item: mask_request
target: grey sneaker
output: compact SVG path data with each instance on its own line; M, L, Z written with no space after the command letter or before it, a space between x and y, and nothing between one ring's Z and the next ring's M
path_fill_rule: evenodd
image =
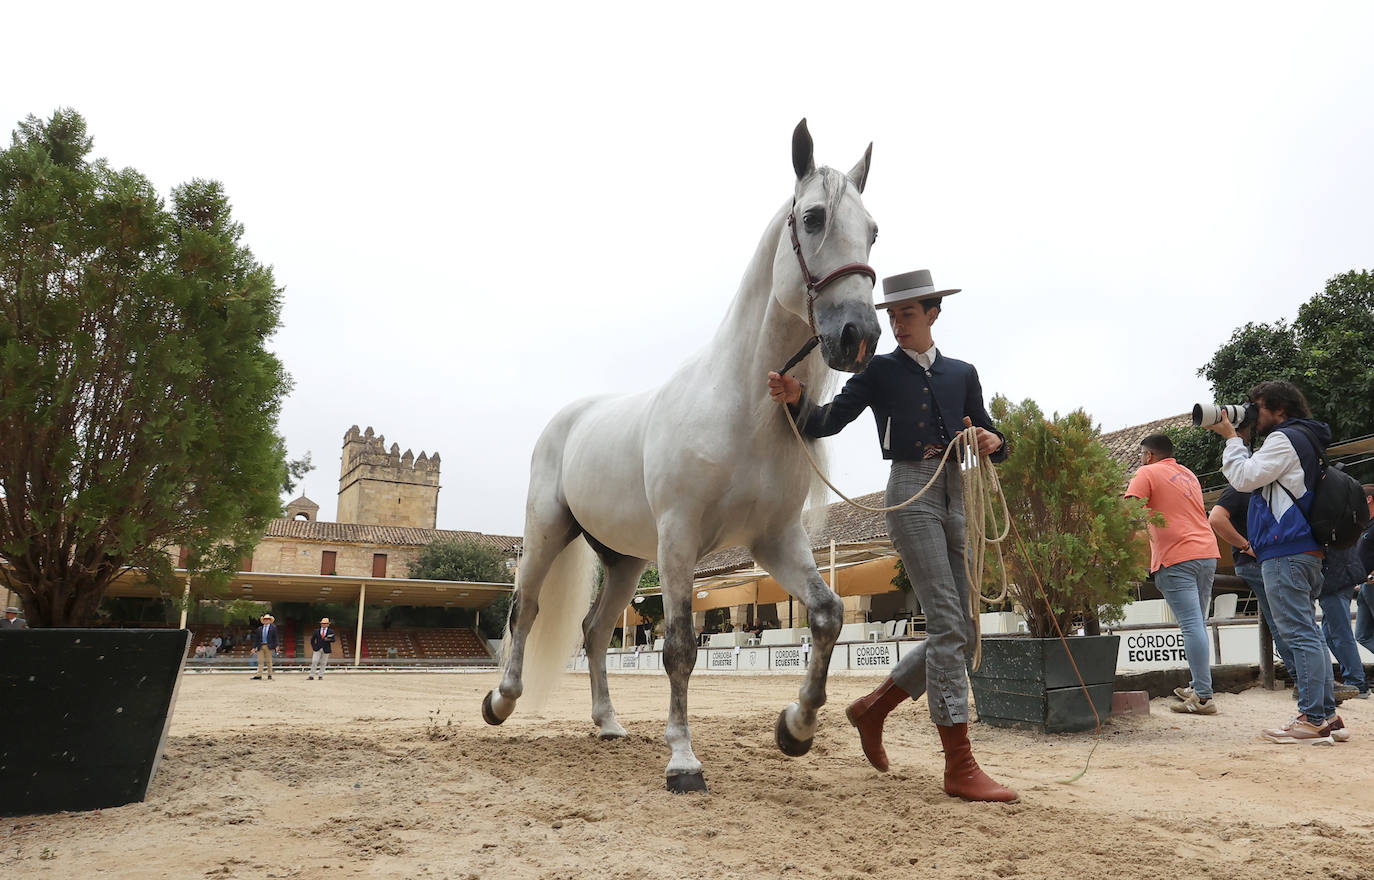
M1215 715L1219 712L1214 699L1208 697L1205 701L1199 699L1196 694L1190 692L1190 696L1183 699L1183 702L1169 705L1172 712L1184 714Z
M1173 694L1179 699L1185 702L1196 698L1196 694L1193 688L1189 687L1177 687L1173 689Z
M1359 691L1355 686L1344 684L1334 684L1334 698L1337 703L1350 699L1354 699L1359 697Z

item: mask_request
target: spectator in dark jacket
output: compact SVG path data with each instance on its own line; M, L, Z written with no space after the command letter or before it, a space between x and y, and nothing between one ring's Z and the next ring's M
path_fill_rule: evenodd
M322 680L332 650L332 646L336 639L336 634L328 617L321 618L319 627L314 630L311 636L312 658L310 670L307 680L318 679Z
M1357 586L1355 640L1362 646L1374 654L1374 484L1365 484L1363 488L1371 515L1371 521L1356 546L1357 559L1366 576L1363 583Z
M1368 571L1360 564L1355 547L1343 549L1327 548L1323 562L1323 587L1317 599L1323 613L1322 630L1328 646L1339 665L1342 683L1335 684L1334 695L1337 700L1352 698L1368 699L1370 692L1356 640L1351 628L1351 606L1356 587L1365 581Z

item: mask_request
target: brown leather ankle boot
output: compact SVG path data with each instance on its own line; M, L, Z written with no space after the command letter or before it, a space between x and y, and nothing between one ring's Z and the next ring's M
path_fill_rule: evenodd
M889 769L889 764L882 742L882 733L885 717L905 700L909 698L909 694L900 688L889 676L876 690L850 704L845 710L847 719L858 730L864 755L872 766L883 773Z
M971 801L1014 802L1018 800L1017 793L999 784L982 771L973 758L967 732L967 722L948 726L937 726L944 750L946 762L944 777L944 789L947 794Z

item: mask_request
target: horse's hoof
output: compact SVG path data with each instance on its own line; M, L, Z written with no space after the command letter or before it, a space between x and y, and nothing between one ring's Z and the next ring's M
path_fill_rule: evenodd
M503 720L495 715L492 705L492 694L489 690L484 698L482 705L482 716L485 722L494 726L502 724Z
M775 729L775 738L778 748L786 755L793 757L799 757L809 752L813 742L813 737L801 741L791 734L786 723L786 707L780 714Z
M666 777L666 787L669 792L676 794L694 793L696 792L707 793L707 788L702 772L698 772L673 774Z
M625 738L627 734L625 733L611 733L603 732L598 734L598 738L602 741L617 741Z

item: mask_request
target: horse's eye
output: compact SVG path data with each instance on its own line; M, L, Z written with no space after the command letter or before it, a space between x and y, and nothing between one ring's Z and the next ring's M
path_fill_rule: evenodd
M804 227L806 232L814 234L819 232L823 228L825 220L825 210L822 208L813 208L806 211L803 218Z

